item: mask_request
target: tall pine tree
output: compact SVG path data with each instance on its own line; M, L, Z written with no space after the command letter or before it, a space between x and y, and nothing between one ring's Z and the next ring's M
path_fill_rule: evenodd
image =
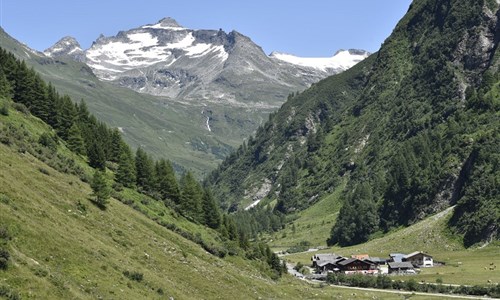
M201 202L202 202L203 192L201 187L197 181L196 181L191 172L187 172L181 179L181 196L180 207L181 211L185 216L190 217L195 221L203 223L204 219Z
M93 191L93 195L95 198L95 202L98 206L102 208L106 208L107 203L108 205L108 200L111 194L111 189L105 177L104 172L96 169L94 173L93 178L91 183L91 187Z
M163 159L157 161L155 165L156 189L159 193L163 199L169 199L173 201L178 205L180 201L180 191L178 183L176 179L174 171L172 166L170 162Z
M218 207L212 194L211 190L207 188L204 192L202 205L203 209L205 225L209 226L211 228L215 229L219 228L221 221L221 215Z
M69 130L67 140L68 148L74 152L81 155L84 155L86 151L85 152L86 149L79 126L75 123L74 123Z
M149 156L143 149L139 147L136 152L135 162L136 170L136 182L138 187L147 192L153 192L155 184L153 164L152 160Z
M120 153L118 161L118 167L116 173L116 181L120 183L124 186L130 188L134 186L136 182L136 174L134 160L130 147L122 141L121 142Z

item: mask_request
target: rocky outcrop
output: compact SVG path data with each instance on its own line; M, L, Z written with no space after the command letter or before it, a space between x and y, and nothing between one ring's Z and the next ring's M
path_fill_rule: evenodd
M52 58L67 57L76 61L81 62L85 62L85 54L82 49L80 45L75 38L68 36L63 38L51 47L45 50L44 54Z

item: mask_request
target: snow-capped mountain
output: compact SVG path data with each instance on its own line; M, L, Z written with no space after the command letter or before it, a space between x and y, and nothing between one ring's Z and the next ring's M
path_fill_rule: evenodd
M133 89L138 92L167 97L186 103L205 105L211 103L223 104L254 109L269 109L279 107L290 92L304 89L318 80L347 69L367 56L366 52L357 50L341 51L331 58L301 58L275 52L269 56L249 38L235 31L227 33L221 30L192 30L179 25L174 19L166 18L155 24L145 25L131 30L119 32L116 36L108 37L101 36L84 53L86 62L100 79ZM80 48L65 38L46 51L47 56L69 55L73 58Z
M334 74L348 69L369 56L371 54L366 51L354 49L347 50L339 50L331 57L300 57L289 54L277 52L273 52L270 56L279 60L303 67L310 67L330 74Z

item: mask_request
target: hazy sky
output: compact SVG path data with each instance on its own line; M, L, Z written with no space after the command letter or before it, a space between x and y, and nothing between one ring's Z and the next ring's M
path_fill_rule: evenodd
M389 35L399 20L406 12L412 0L262 0L239 1L233 0L143 0L139 1L113 0L0 0L0 24L6 32L20 41L37 50L44 50L65 36L73 36L78 40L84 49L88 49L101 33L107 36L115 35L119 31L155 23L164 17L172 17L185 27L195 29L217 29L221 28L227 32L234 30L248 36L268 54L273 51L279 51L301 56L331 56L339 49L357 48L373 52L378 50L381 44Z

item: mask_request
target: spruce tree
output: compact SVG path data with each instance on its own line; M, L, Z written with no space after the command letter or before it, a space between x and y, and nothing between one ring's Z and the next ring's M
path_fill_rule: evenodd
M0 68L0 97L11 99L12 97L12 88L6 76L2 70Z
M120 183L126 187L134 187L136 180L136 174L134 160L130 147L122 141L120 149L121 150L118 161L118 168L116 174L116 181Z
M379 219L376 205L374 201L370 184L367 181L356 185L351 193L347 196L343 206L339 213L338 220L332 229L330 239L327 241L330 246L337 243L342 246L347 246L360 243L367 241L370 235L378 229Z
M221 221L221 215L218 207L212 194L211 190L207 188L204 192L203 199L203 210L205 222L205 225L209 226L211 228L215 229L219 228Z
M54 87L50 82L47 88L47 101L49 114L48 114L46 122L51 126L56 129L57 123L57 116L58 110L55 105L59 103L59 95Z
M110 147L111 145L109 156L110 154L109 160L114 162L118 162L119 160L120 155L122 151L122 137L118 129L116 128L115 128L110 130L109 135L110 133Z
M85 146L79 126L75 123L74 123L69 130L67 140L68 148L74 152L81 155L85 154L86 147Z
M180 191L178 183L176 179L174 170L170 162L163 159L157 161L155 165L156 189L164 200L167 199L174 201L174 203L179 204L180 200Z
M223 226L227 231L228 238L233 241L238 241L238 233L236 224L234 220L230 217L225 214L223 216Z
M204 219L201 202L202 202L202 196L203 192L201 187L197 181L196 181L191 172L187 172L181 179L181 196L180 207L181 211L185 216L190 217L195 221L203 223Z
M95 197L94 201L98 206L102 208L106 208L106 206L111 193L111 189L106 180L104 172L96 169L94 173L91 185L93 192L92 196Z
M143 149L139 147L136 152L135 160L136 174L136 182L138 187L147 192L153 192L155 184L153 164L152 160L148 155Z
M55 127L58 134L63 140L67 140L70 129L76 120L76 111L74 106L69 96L64 96L61 98L59 98L56 104L57 108L57 114L56 127Z
M96 141L92 141L90 146L87 152L90 167L97 168L103 170L105 169L105 165L106 161L104 152L101 145Z

